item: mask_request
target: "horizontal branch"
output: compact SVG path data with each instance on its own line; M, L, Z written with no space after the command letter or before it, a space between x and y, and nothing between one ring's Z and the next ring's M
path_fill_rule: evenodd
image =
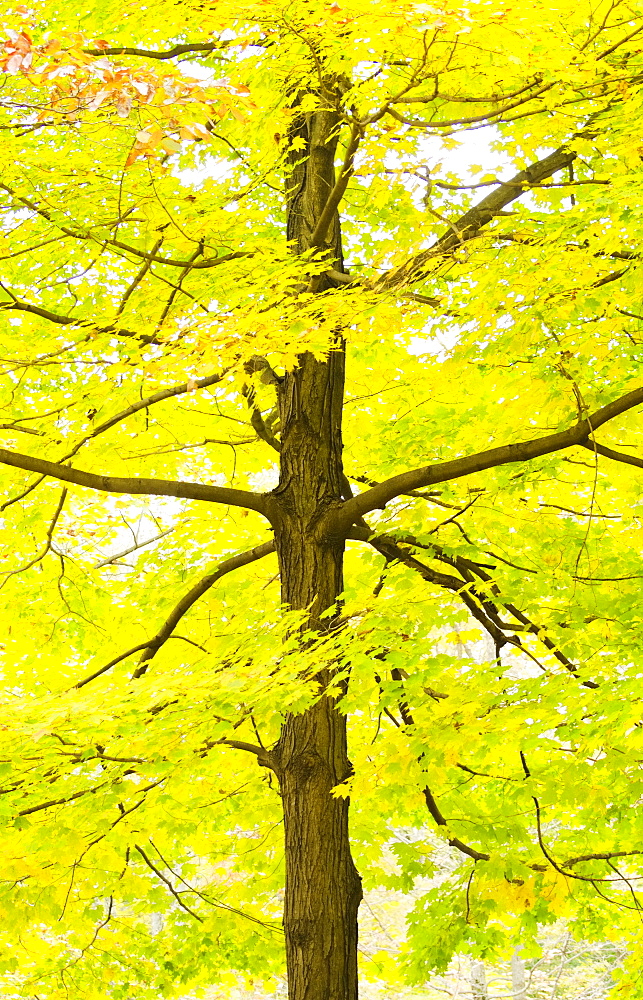
M364 280L356 276L335 270L337 269L330 269L324 273L334 286L351 286L356 287L361 286L373 291L373 282ZM441 298L431 297L408 291L403 291L400 297L438 308L442 302ZM378 282L375 282L376 290L382 290Z
M170 266L184 268L189 270L198 269L207 269L232 260L256 256L254 251L234 251L224 255L205 259L197 263L189 260L178 260L162 257L156 254L143 251L117 240L102 240L98 237L92 237L103 245L115 247L142 259ZM83 239L89 238L82 235Z
M528 91L540 86L543 79L539 77L530 83L525 84L517 90L507 94L498 94L482 97L474 97L439 93L429 96L408 96L408 94L398 96L390 103L432 103L437 97L449 103L465 103L498 104L512 100ZM421 85L416 83L416 87Z
M202 484L142 478L119 477L95 474L74 469L67 466L5 450L0 448L0 463L60 480L103 492L136 495L170 496L216 503L249 509L265 515L265 501L261 494L225 487L220 487Z
M539 87L535 92L527 94L498 108L487 111L479 115L450 120L446 119L439 121L433 120L407 119L395 112L389 107L388 113L398 120L410 126L437 129L451 128L457 125L465 125L488 121L492 124L498 123L505 113L533 100L552 89L556 84L548 83ZM421 99L406 96L394 99L390 104L409 103L427 103Z
M11 301L0 303L0 310L21 311L38 316L58 325L71 326L87 329L97 333L111 333L118 336L138 339L145 344L153 344L158 343L156 336L141 334L131 330L111 324L99 325L93 321L55 313L44 308L15 299Z
M582 862L596 860L611 860L612 858L642 855L643 851L639 850L632 850L628 851L621 851L589 854L569 859L560 866L565 869Z
M353 524L370 511L381 509L394 498L409 491L449 481L502 465L530 461L541 456L572 447L585 444L597 428L617 416L643 403L643 387L634 390L608 404L566 430L524 442L500 446L468 456L412 470L395 476L347 501L329 517L328 526L330 534L341 533L346 535Z
M216 744L221 745L251 753L256 756L257 762L260 766L266 767L272 770L276 770L276 764L270 752L266 748L245 742L223 738L216 741Z
M183 55L201 53L209 53L226 47L226 42L218 42L209 43L196 43L178 44L168 50L162 51L156 51L133 47L108 47L97 49L88 49L82 50L87 54L99 57L115 55L129 55L160 60L167 60Z

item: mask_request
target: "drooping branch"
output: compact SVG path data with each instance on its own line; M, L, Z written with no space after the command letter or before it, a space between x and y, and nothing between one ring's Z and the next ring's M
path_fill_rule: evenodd
M395 538L385 535L380 535L361 525L350 530L349 539L366 541L390 562L398 561L420 575L426 582L450 591L457 596L492 638L499 654L502 647L508 644L514 647L542 666L514 632L518 630L535 635L553 657L568 671L578 677L578 668L562 651L546 632L513 604L497 600L501 592L481 565L463 557L445 554L438 545L423 545L412 537ZM460 577L436 571L421 561L404 546L410 546L430 549L434 558L453 567L460 573ZM500 607L504 607L520 624L503 622L500 616ZM490 588L495 596L493 601L475 581L476 577ZM594 680L581 680L582 685L594 689L599 686Z
M422 579L431 584L448 590L456 595L465 605L471 614L483 627L493 639L498 652L507 643L523 649L518 639L514 634L508 635L503 631L503 623L498 620L497 609L479 596L466 578L459 577L437 571L427 566L399 544L395 539L374 535L366 540L390 562L397 561L418 573ZM351 537L355 534L353 529Z
M31 568L38 563L52 550L53 538L53 534L63 508L67 495L67 488L63 487L55 512L47 530L45 545L41 552L24 565L18 568L2 574L4 578L0 586L1 590L7 582L9 578L25 571Z
M139 665L133 673L134 679L142 676L147 670L148 664L171 635L178 623L198 600L221 578L236 569L249 564L275 551L275 543L272 539L251 549L233 556L223 562L211 573L201 578L189 592L179 601L155 636L149 641L140 658Z
M551 866L560 874L567 877L575 880L593 883L598 882L602 882L625 881L622 877L616 880L610 878L582 876L565 869L555 860L545 843L543 835L542 822L542 808L539 799L533 795L531 797L535 807L536 828L538 844L542 853ZM524 758L522 752L520 756ZM528 771L526 776L529 777Z
M598 427L619 415L643 403L643 387L633 390L596 411L566 430L523 442L496 447L468 456L412 470L395 476L349 500L327 517L328 534L341 533L347 534L350 526L370 511L384 508L386 504L394 498L410 491L449 481L502 465L527 461L571 447L585 444Z
M276 550L272 539L251 549L231 557L219 564L214 571L201 578L190 591L182 597L154 637L146 642L141 643L115 658L76 684L75 688L81 688L133 654L142 650L142 654L133 676L135 678L142 676L146 671L149 663L165 642L172 638L172 634L178 623L198 600L221 578L236 569L249 564Z
M0 463L60 480L103 492L138 495L170 496L216 503L249 509L265 515L265 503L263 495L244 490L193 483L142 478L119 477L96 474L70 468L63 465L9 451L0 448Z
M643 459L620 452L614 450L598 443L592 440L591 442L587 442L582 445L589 450L610 459L634 466L639 468L643 468Z
M421 791L429 813L438 827L448 827L447 822L440 809L430 788L427 784ZM449 837L448 844L467 856L472 858L476 861L483 860L490 860L490 855L476 850L456 837ZM416 724L407 702L401 701L399 707L404 726L411 727ZM396 680L402 680L401 672L394 667L392 674ZM394 723L399 726L395 718L389 711L385 710ZM378 659L385 659L385 654L378 654ZM418 762L422 763L421 755ZM377 679L379 684L379 676Z

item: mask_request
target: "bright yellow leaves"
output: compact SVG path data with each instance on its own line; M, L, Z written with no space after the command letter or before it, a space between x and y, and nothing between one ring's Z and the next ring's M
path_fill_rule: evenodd
M482 871L473 884L471 892L472 900L492 900L500 910L517 915L533 907L535 896L535 878L520 879L503 877L504 878L486 878Z

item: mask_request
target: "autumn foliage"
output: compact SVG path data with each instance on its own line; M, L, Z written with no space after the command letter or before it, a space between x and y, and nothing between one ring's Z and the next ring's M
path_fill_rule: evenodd
M360 883L414 896L403 950L384 949L360 973L392 994L464 954L489 960L536 953L538 929L564 917L577 936L624 941L629 949L614 996L640 996L641 762L641 585L642 365L643 10L637 2L521 3L225 0L135 5L111 0L90 6L36 4L5 11L1 20L0 445L0 662L4 677L0 741L0 993L37 1000L225 996L247 976L272 988L288 972L291 1000L355 1000Z

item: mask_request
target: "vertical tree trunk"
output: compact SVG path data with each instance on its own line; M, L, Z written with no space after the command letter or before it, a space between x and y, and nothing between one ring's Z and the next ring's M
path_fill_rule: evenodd
M477 960L472 960L470 968L470 981L473 1000L487 1000L488 996L486 973L484 962Z
M277 745L271 754L283 799L286 857L286 884L284 922L290 1000L357 1000L357 914L361 896L361 881L352 860L348 832L348 799L332 797L331 790L350 775L344 716L336 710L333 698L324 697L306 713L286 719ZM281 481L271 497L272 515L281 576L283 602L294 609L309 609L308 626L318 631L334 627L333 617L320 620L321 613L336 606L343 587L343 540L324 538L323 518L341 500L343 479L341 426L344 384L344 345L339 341L326 361L318 361L308 352L299 357L297 368L285 376L278 390L281 421ZM293 152L288 183L288 236L303 251L333 186L337 120L330 110L301 116L290 134L305 139L306 148ZM341 267L339 220L335 219L329 239L329 255L334 267ZM323 690L332 675L332 665L326 664L317 676Z
M525 990L525 967L524 962L520 956L520 947L517 947L512 954L511 959L511 970L512 990L515 1000L521 1000Z

